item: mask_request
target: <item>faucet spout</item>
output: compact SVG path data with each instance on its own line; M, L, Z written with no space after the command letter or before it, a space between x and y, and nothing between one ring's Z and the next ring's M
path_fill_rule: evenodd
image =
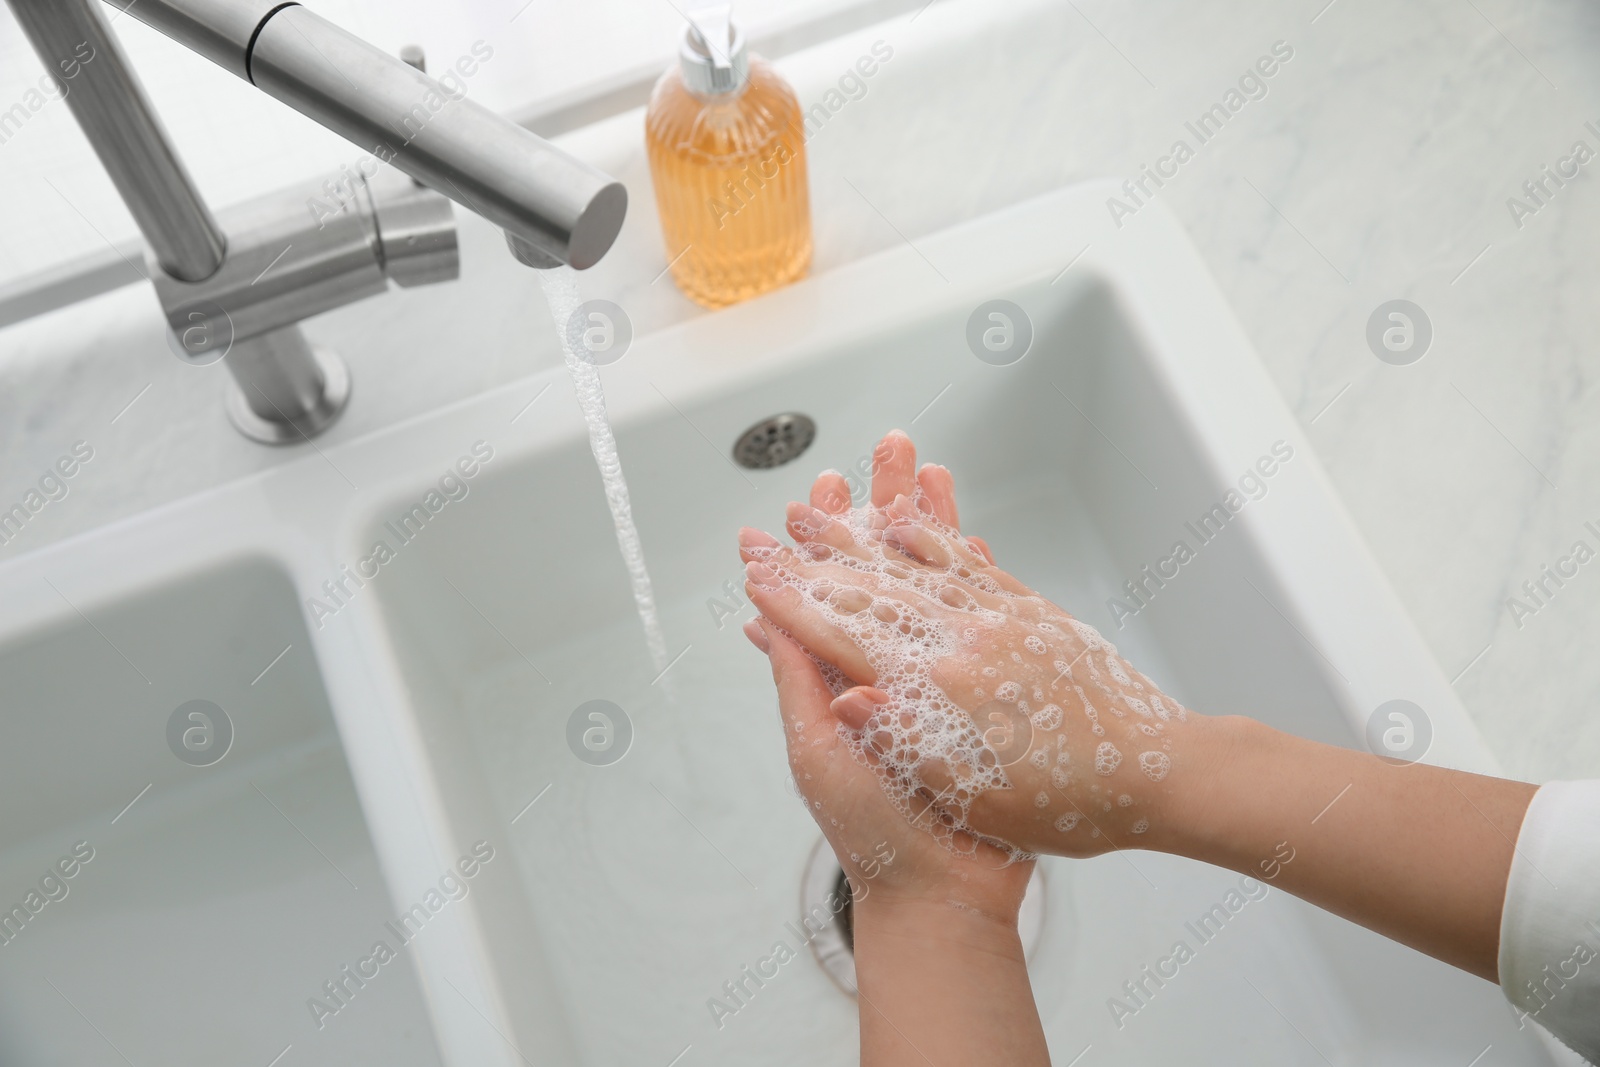
M218 224L184 167L94 0L6 0L46 66L78 79L67 101L147 240L150 272L177 356L197 366L224 359L235 382L225 401L235 428L262 444L290 444L307 440L335 422L351 395L350 376L337 354L310 344L299 321L387 289L449 281L459 272L451 199L502 228L515 258L534 267L591 267L610 249L624 220L627 198L622 184L424 74L420 53L409 62L391 57L292 2L276 0L150 0L118 6L411 176L400 188L358 175L326 214L267 197L231 212Z
M626 213L627 197L624 185L400 60L359 39L298 4L258 0L144 0L127 8L129 13L230 70L296 110L492 222L545 257L584 270L599 261L614 243Z

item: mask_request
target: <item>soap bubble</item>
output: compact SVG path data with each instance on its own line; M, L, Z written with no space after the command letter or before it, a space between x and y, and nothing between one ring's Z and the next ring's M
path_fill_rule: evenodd
M1104 741L1099 744L1096 750L1095 761L1095 772L1103 776L1108 776L1115 772L1122 759L1120 751L1109 741Z
M1170 757L1160 751L1145 751L1139 757L1140 768L1148 777L1155 781L1159 781L1165 778L1170 769L1171 763Z

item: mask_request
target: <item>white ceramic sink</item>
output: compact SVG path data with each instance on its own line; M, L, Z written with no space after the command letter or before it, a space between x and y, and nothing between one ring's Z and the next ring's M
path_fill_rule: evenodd
M1308 737L1355 746L1380 703L1406 698L1431 721L1431 761L1492 770L1485 749L1340 508L1318 463L1183 234L1157 205L1114 232L1103 209L1108 187L1074 187L807 281L761 300L640 337L603 375L674 662L663 679L648 659L570 386L547 373L0 567L6 645L0 679L35 698L18 712L26 732L52 701L91 700L117 729L66 725L48 760L9 746L4 787L21 804L71 780L83 819L108 818L148 780L158 783L122 823L160 812L175 836L193 820L242 821L233 846L271 870L256 897L187 852L179 862L154 844L122 855L154 910L191 901L228 921L247 914L272 950L258 959L219 937L161 941L160 966L252 977L252 1012L218 1026L257 1047L339 1062L331 1034L355 1021L367 992L317 1031L304 1002L335 969L368 953L376 926L410 908L480 841L494 850L461 900L444 903L375 991L451 1064L849 1064L856 1056L855 1008L804 950L719 1027L707 1003L782 940L794 947L802 868L819 834L789 790L767 666L744 642L735 531L741 523L774 528L820 467L857 468L881 432L899 425L958 478L966 528L983 534L1009 569L1098 627L1192 708L1249 714ZM1495 1064L1550 1063L1531 1029L1521 1032L1497 990L1275 892L1244 905L1206 945L1188 927L1239 886L1239 876L1162 856L1126 854L1049 866L1043 938L1031 966L1055 1061L1093 1063L1466 1064L1492 1043ZM152 974L139 942L102 940L103 951L43 967L136 1062L160 1058L162 1036L92 989ZM184 672L211 680L210 699L237 709L238 749L214 767L214 801L167 752L156 721L198 686ZM1178 540L1277 448L1265 486L1122 628L1107 603ZM800 461L768 472L736 468L729 450L746 426L783 411L815 418L818 439ZM1021 305L1035 334L1027 357L1005 367L979 361L965 341L969 314L992 298ZM609 766L580 761L567 741L573 710L595 699L615 702L632 722L631 749ZM0 1025L0 1048L34 1049L38 1026L75 1027L85 1063L112 1057L48 987L35 983L21 1030ZM17 887L76 831L55 815L8 834L0 865ZM1108 1003L1182 939L1196 956L1118 1027ZM59 937L90 937L98 857L80 876L86 889L60 905ZM252 809L251 781L281 802L332 863ZM296 697L256 697L248 676L287 643L295 649L274 669ZM62 629L62 667L47 670L23 648L52 625ZM96 640L94 625L129 656L164 656L151 687ZM188 988L156 980L140 991L151 1012L178 1012ZM193 601L188 651L152 606ZM382 540L394 555L358 588L348 577ZM19 982L11 948L0 947L7 1014ZM419 503L428 516L403 543L395 531ZM429 1012L413 1011L412 966Z
M402 961L383 970L315 1028L305 1004L379 936L392 910L292 587L283 570L264 558L242 557L105 594L67 555L7 569L0 675L5 737L0 763L0 1063L50 1065L264 1063L290 1048L283 1062L440 1064L417 979ZM178 750L194 754L187 763L169 745L169 718L181 707ZM225 720L194 700L224 709Z

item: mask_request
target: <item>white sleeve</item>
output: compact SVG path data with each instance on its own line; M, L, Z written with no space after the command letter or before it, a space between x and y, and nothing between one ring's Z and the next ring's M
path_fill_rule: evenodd
M1501 922L1498 968L1501 985L1509 1000L1572 1049L1591 1061L1600 1062L1600 780L1552 782L1540 788L1531 802L1520 831L1508 880Z

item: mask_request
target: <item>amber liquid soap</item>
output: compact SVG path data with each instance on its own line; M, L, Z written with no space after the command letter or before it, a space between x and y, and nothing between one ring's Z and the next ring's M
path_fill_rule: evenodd
M728 22L725 4L691 12L680 51L680 65L664 74L655 88L646 116L647 150L671 273L685 294L705 307L721 307L753 297L803 277L809 268L813 251L802 113L793 91L768 63L746 52L741 33Z

